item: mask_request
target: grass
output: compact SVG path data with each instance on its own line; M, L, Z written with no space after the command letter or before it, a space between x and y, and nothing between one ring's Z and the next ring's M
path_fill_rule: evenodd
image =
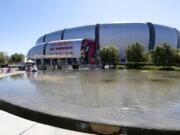
M173 71L180 71L180 67L174 66L169 66L171 67L167 66L160 66L150 65L142 66L139 68L127 68L127 66L125 65L118 64L120 65L116 65L116 69L132 69L147 70L158 70Z
M172 67L176 70L174 71L180 71L180 67L174 66Z
M145 66L140 69L145 70L159 70L172 71L180 71L180 67L174 66L169 66L171 67L167 66L160 66L150 65L152 66L148 65L150 66Z
M116 65L116 69L126 69L126 66L124 65L118 64L120 65Z

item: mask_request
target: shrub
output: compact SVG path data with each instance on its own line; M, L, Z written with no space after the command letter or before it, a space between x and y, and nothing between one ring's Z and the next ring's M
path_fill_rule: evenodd
M79 69L79 65L77 64L75 64L71 66L73 67L71 68L75 69Z
M141 62L128 62L127 64L126 62L126 67L129 69L140 69L146 65L144 62L140 63Z

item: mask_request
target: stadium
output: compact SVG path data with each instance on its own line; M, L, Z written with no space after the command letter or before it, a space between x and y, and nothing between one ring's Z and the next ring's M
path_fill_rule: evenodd
M146 50L149 51L159 45L163 43L167 43L173 48L180 48L180 32L175 28L167 26L157 24L153 24L148 22L149 23L123 23L101 24L91 25L65 29L46 34L42 36L37 40L36 45L29 50L27 57L30 59L36 60L36 63L40 65L46 65L44 64L50 65L54 63L60 63L58 62L71 64L77 61L81 56L88 57L87 59L96 59L98 56L98 51L102 46L112 45L116 46L119 50L119 54L121 61L125 61L125 49L131 44L137 42L143 44ZM85 51L83 53L82 51L85 47ZM84 63L89 64L88 61Z

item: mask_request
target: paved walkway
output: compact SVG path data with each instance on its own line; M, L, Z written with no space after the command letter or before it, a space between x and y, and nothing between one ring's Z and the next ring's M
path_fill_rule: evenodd
M4 73L0 73L0 77L4 77L17 74L24 73L26 71L12 71L14 72Z
M0 135L89 135L91 134L87 134L73 131L63 129L50 126L38 123L21 118L8 113L1 110L0 111Z

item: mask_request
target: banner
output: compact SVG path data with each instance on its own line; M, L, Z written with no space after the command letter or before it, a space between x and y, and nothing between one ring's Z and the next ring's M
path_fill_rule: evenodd
M80 58L80 56L81 44L82 40L68 41L68 40L66 41L59 41L49 42L46 47L46 55L56 55L61 58L69 58L67 57L74 58Z

